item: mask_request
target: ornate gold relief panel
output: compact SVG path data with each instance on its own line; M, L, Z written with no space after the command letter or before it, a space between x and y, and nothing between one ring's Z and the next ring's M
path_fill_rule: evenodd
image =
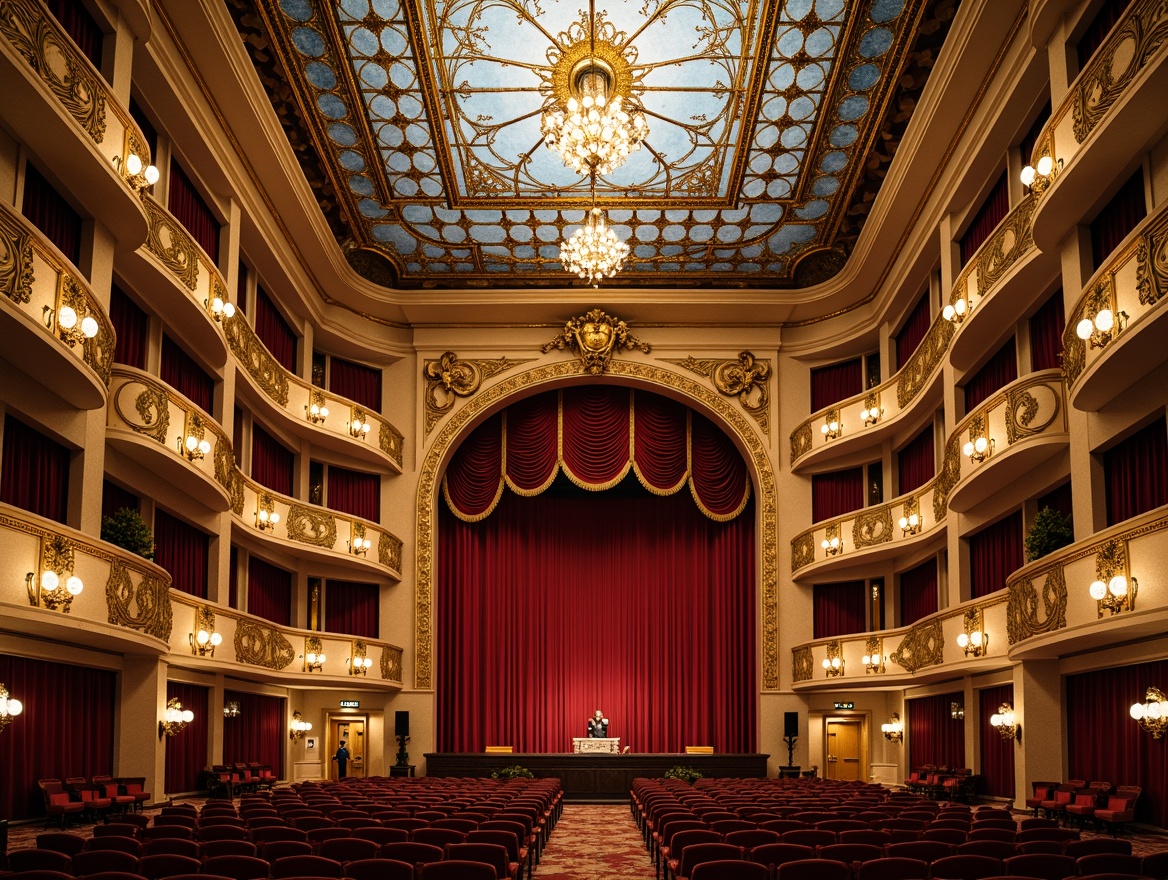
M142 203L146 210L149 222L146 248L162 262L163 266L191 291L196 290L200 268L198 248L184 228L164 209L149 198L143 198Z
M814 673L814 666L812 650L809 646L801 646L792 649L792 676L793 682L809 681L813 679Z
M385 646L382 650L380 661L380 671L383 679L401 683L402 679L402 667L403 653L401 649Z
M674 364L699 375L711 378L714 387L723 395L737 398L744 411L758 423L763 433L769 436L769 381L771 366L768 360L756 359L752 352L743 350L736 359L719 360L711 359L700 360L691 356L683 359L661 359L667 363Z
M938 315L923 340L899 374L897 381L897 399L899 408L903 410L924 388L933 372L940 363L955 332L954 324Z
M169 593L171 583L163 578L134 571L116 557L112 562L105 590L109 623L144 632L165 641L169 640L172 631L173 619L172 605ZM134 575L138 575L138 583L134 584Z
M387 567L400 574L402 567L403 544L400 539L386 532L380 532L378 539L378 559L381 565Z
M1033 247L1031 220L1037 200L1036 196L1031 193L1006 218L979 252L976 269L979 293L983 296L1021 256Z
M1011 646L1032 636L1057 630L1066 626L1066 614L1068 595L1064 569L1061 565L1047 572L1040 592L1034 585L1032 578L1028 577L1008 583L1007 627L1008 641ZM1043 606L1041 616L1038 610L1040 598Z
M509 361L506 357L490 360L461 360L453 351L447 351L438 360L425 360L423 372L426 383L424 395L425 433L429 434L435 424L453 408L458 398L469 398L479 390L483 381L531 360Z
M1141 236L1137 252L1137 286L1140 304L1147 306L1155 305L1168 291L1168 215L1164 215Z
M944 642L942 624L939 618L916 624L911 628L895 651L888 658L911 674L922 668L942 664L944 660Z
M893 521L890 505L884 505L878 508L859 511L854 521L853 532L853 546L857 549L873 546L889 542L893 537Z
M1007 393L1006 410L1007 443L1011 444L1030 436L1040 434L1055 421L1061 412L1062 394L1061 381L1056 388L1047 383L1037 382L1026 387L1010 389Z
M333 549L337 539L336 518L331 514L296 504L291 504L286 525L289 539L315 546Z
M236 358L265 394L281 406L287 406L289 387L288 377L284 370L266 350L240 311L233 316L224 320L223 324L228 344ZM378 432L384 437L385 431Z
M815 561L815 544L813 534L809 532L801 535L792 540L792 552L791 569L793 573Z
M0 291L14 303L23 304L30 302L32 285L34 278L32 237L20 223L3 211L0 211Z
M237 659L241 662L277 670L284 669L292 663L296 655L295 650L289 641L277 630L242 618L237 621L234 644Z

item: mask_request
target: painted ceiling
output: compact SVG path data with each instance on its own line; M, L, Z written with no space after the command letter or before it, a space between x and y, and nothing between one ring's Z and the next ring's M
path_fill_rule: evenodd
M589 181L570 170L540 139L540 114L552 100L555 62L591 32L587 0L289 0L227 0L291 142L350 263L372 281L401 288L568 286L576 281L559 266L559 243L581 225L590 201ZM840 270L881 178L878 137L908 122L889 111L921 87L955 2L913 0L602 0L591 24L598 39L614 47L650 126L644 147L596 185L596 200L631 252L623 272L605 285L795 287L823 281Z

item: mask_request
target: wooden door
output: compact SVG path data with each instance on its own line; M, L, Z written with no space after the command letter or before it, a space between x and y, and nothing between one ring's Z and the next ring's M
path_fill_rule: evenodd
M330 758L335 754L340 742L345 741L351 756L346 775L353 777L362 777L366 775L365 767L366 765L365 718L334 718L330 719L330 736L331 742L329 754L330 764L328 779L338 779L338 765Z
M862 779L861 725L859 721L832 720L828 722L827 739L826 743L827 753L826 760L827 778L843 781L857 781Z

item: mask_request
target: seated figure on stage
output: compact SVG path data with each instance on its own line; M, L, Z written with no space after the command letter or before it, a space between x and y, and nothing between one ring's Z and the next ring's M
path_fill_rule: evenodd
M609 720L603 714L601 710L597 709L593 717L590 718L587 723L587 736L590 738L606 738L609 724Z

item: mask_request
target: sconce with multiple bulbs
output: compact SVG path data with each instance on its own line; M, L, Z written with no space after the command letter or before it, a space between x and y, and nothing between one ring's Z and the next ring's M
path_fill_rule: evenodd
M862 656L861 661L865 668L866 674L881 674L885 672L885 663L886 659L882 652L882 646L878 638L869 641L866 647L866 653Z
M1168 699L1161 690L1153 686L1148 686L1144 703L1135 703L1130 707L1129 714L1144 730L1152 735L1154 739L1161 739L1168 731Z
M837 535L833 535L832 537L824 539L821 543L821 547L824 551L826 556L831 557L842 553L843 549L842 539Z
M236 718L240 716L241 712L239 701L228 701L223 708L223 714L225 718Z
M981 613L978 608L971 608L964 613L964 631L957 636L957 642L967 656L980 657L984 654L988 647L988 636L982 628Z
M948 321L959 325L972 313L973 307L973 302L964 298L958 298L954 303L948 304L942 309L942 317Z
M3 732L16 716L19 716L23 710L23 705L21 701L16 699L11 696L4 683L0 682L0 732Z
M1113 615L1120 612L1133 610L1138 590L1138 582L1136 578L1128 576L1127 554L1124 542L1118 539L1112 539L1101 546L1096 555L1096 580L1091 583L1089 590L1091 597L1097 601L1097 618L1102 618L1105 609Z
M1040 195L1058 175L1063 166L1063 159L1055 161L1050 155L1043 155L1034 166L1028 164L1021 170L1020 179L1024 186L1029 187L1034 194Z
M893 712L890 717L889 721L881 725L881 731L886 739L895 743L900 743L903 739L904 729L904 725L900 718L899 713Z
M235 308L232 303L217 295L209 300L204 300L204 305L212 317L217 322L221 322L225 319L229 319L233 317L235 313Z
M275 526L280 522L280 514L274 510L275 505L275 501L273 497L268 495L260 495L257 500L256 527L262 531L274 531Z
M834 410L829 412L823 425L820 426L821 434L824 436L825 442L839 438L842 434L842 425L837 411Z
M191 710L184 710L180 701L176 698L170 698L167 703L164 719L159 721L159 741L165 736L173 737L182 732L195 716Z
M360 675L365 676L373 664L373 660L367 656L367 649L364 642L359 640L354 643L351 657L346 660L349 674L352 676Z
M1103 348L1116 336L1125 329L1129 317L1125 311L1114 312L1109 308L1104 308L1095 313L1094 317L1084 317L1077 323L1075 331L1078 338L1088 343L1090 348Z
M70 305L62 304L55 310L50 306L45 304L43 311L43 320L48 329L57 333L58 337L72 348L78 343L96 337L100 330L100 326L94 317L87 315L79 315L77 309Z
M951 720L960 721L964 720L964 705L953 700L950 705Z
M963 445L962 452L974 463L980 463L992 455L996 445L994 438L987 438L982 435L968 441Z
M1017 719L1016 713L1010 703L1004 703L999 706L998 712L992 715L989 720L990 725L997 730L1003 739L1021 741L1021 726Z
M290 740L297 741L303 738L307 732L311 731L312 727L311 723L303 720L300 711L294 711L292 718L293 719L290 725Z
M352 437L364 440L367 436L371 429L372 424L365 412L357 407L353 407L351 411L351 416L349 424L349 432Z
M844 674L845 670L844 661L842 657L842 647L840 641L833 641L828 643L827 648L827 655L821 663L827 677L836 677Z
M329 408L327 407L323 393L314 389L310 391L310 403L305 407L306 419L314 424L322 424L327 418L329 414Z
M130 153L123 162L120 156L113 157L113 163L115 167L124 172L124 178L135 192L139 193L157 183L160 178L160 171L153 165L144 165L142 159L134 153Z
M184 435L178 438L178 449L192 463L203 459L212 449L210 442L205 439L205 429L201 417L192 412L187 414Z
M902 531L902 536L909 536L918 534L922 527L922 521L919 512L919 501L915 498L911 498L904 503L902 515L898 520L898 526Z
M354 522L351 531L352 536L349 542L349 550L354 555L365 556L372 545L371 539L366 536L366 529L364 525L360 523Z
M193 654L202 657L213 657L216 647L222 643L222 637L215 629L215 614L209 607L204 606L196 612L196 631L189 634L189 640Z
M860 411L860 417L865 427L876 424L883 414L884 410L879 404L879 399L877 394L872 394L867 397L864 408Z
M72 600L83 592L83 580L73 574L63 579L61 574L52 570L45 570L38 580L33 572L26 573L26 585L30 598L30 604L35 607L44 607L54 611L60 610L64 613L69 613Z
M304 671L309 672L322 670L327 657L323 652L321 639L317 637L307 637L305 644L305 652L302 656L304 661Z

